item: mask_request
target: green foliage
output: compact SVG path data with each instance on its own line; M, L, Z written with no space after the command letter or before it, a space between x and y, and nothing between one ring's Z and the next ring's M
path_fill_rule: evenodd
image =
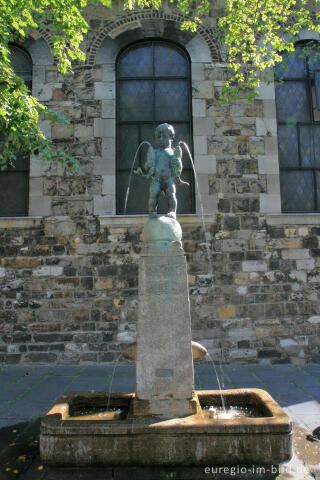
M83 12L87 4L100 5L110 8L112 0L0 0L0 130L2 134L0 145L0 169L13 164L17 154L23 151L27 154L41 155L44 160L58 159L64 164L76 168L77 162L61 151L57 151L40 130L38 122L40 116L55 122L63 122L72 128L66 119L51 111L30 94L22 80L15 75L10 64L10 43L23 41L32 31L49 25L53 32L53 52L58 62L59 71L66 75L72 73L72 63L84 61L85 56L80 47L83 36L88 31L88 25L83 16ZM222 90L222 101L231 101L239 97L253 100L261 80L267 81L275 65L282 61L282 55L293 50L296 36L302 29L313 30L320 33L319 10L320 0L231 0L226 0L225 16L220 18L214 34L219 41L226 44L228 49L229 77ZM216 0L169 0L183 13L191 18L182 24L182 29L196 30ZM123 9L160 8L163 0L124 0Z
M223 99L227 101L238 96L252 100L257 94L254 89L260 85L260 80L269 81L273 78L267 74L273 71L274 67L282 61L283 54L294 51L294 44L300 31L304 29L313 30L320 33L319 12L319 0L312 2L308 0L226 0L226 16L219 19L218 25L224 41L228 47L228 58L230 77L226 83L223 92Z
M44 27L49 24L54 34L53 39L53 53L58 60L59 70L64 74L72 73L72 61L83 61L86 57L79 47L88 26L81 13L87 4L87 0L0 0L0 129L1 133L0 152L0 166L2 170L15 163L16 155L21 153L40 155L43 160L59 159L64 165L68 165L73 169L77 169L77 162L65 153L56 149L40 130L39 121L40 115L54 123L58 121L65 123L71 129L70 122L58 114L51 111L30 94L23 81L14 74L10 61L10 43L23 41L34 29ZM109 4L105 0L101 0L100 3Z

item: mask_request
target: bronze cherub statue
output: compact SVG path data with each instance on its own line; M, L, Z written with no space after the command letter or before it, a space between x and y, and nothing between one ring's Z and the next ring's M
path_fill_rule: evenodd
M147 153L147 160L144 166L145 174L140 167L133 172L137 175L152 178L152 182L150 186L150 193L148 205L149 216L154 218L157 214L158 199L163 190L168 200L169 211L166 216L176 218L177 203L176 192L176 184L183 184L189 186L189 184L181 180L182 164L182 151L180 145L172 149L172 144L175 133L173 126L167 123L158 126L155 130L155 136L156 148L150 146Z

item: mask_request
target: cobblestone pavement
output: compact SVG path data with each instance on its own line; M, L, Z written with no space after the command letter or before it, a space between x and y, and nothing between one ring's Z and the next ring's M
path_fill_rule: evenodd
M38 452L40 420L63 393L76 390L119 391L135 391L135 367L119 365L115 370L112 366L19 366L1 365L0 373L0 480L18 478L25 480L49 480L53 478L47 468L42 466ZM230 365L216 367L223 389L251 387L265 389L282 406L291 418L294 424L295 453L292 461L284 466L280 479L305 480L315 478L320 479L320 448L316 430L320 425L320 364L296 365ZM218 389L213 366L205 364L197 364L195 368L195 389ZM100 474L96 472L91 476L96 480L114 478L114 473L109 469L99 469ZM79 480L83 478L81 471L69 472L67 477L61 469L59 478L63 479ZM193 479L201 478L194 474ZM151 474L145 478L154 478Z

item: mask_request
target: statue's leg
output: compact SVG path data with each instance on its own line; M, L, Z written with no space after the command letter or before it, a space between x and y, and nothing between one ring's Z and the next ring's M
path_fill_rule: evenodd
M148 209L150 217L155 217L157 214L157 210L158 200L161 190L161 184L157 180L153 180L150 186L150 193L148 205Z
M167 215L175 219L176 217L177 206L176 189L175 183L173 181L167 184L166 193L168 199L169 211Z

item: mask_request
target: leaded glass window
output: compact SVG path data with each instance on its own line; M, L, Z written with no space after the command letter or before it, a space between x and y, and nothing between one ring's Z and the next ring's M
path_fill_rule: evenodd
M191 93L189 60L184 50L172 43L161 41L146 41L129 47L120 54L117 64L117 214L136 214L147 213L150 181L140 177L132 176L130 192L126 212L124 206L130 171L136 150L142 141L146 140L154 145L153 134L156 126L162 123L167 122L173 125L176 132L174 146L182 139L192 148ZM190 188L183 186L177 186L178 213L195 212L194 199L194 182L192 168L188 156L184 152L182 179L190 183ZM141 149L135 164L135 168L145 166L148 145L144 145ZM164 199L160 196L158 211L163 212L165 208Z
M28 214L28 196L29 174L29 158L22 153L17 156L15 165L10 167L3 171L0 170L0 216L24 216ZM32 70L32 62L30 56L22 49L16 46L10 45L11 57L11 61L15 74L23 78L28 88L31 90Z
M275 76L278 83L276 87L276 98L278 129L278 140L282 212L311 212L320 211L320 50L317 44L313 43L312 47L301 44L296 46L294 54L287 54L282 64L276 68Z

